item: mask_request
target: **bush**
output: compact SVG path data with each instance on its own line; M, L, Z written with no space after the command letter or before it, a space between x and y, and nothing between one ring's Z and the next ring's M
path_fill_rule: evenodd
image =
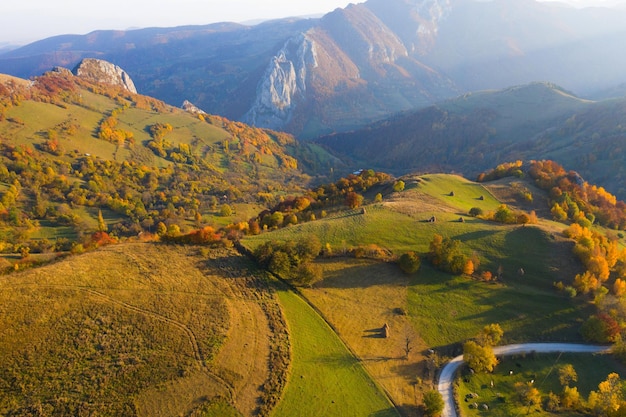
M478 207L472 207L469 211L469 215L472 217L477 217L483 215L483 211L482 208Z
M412 274L418 271L421 265L421 261L419 257L416 253L411 251L401 255L398 261L398 265L402 271L408 274Z
M425 393L423 398L424 406L424 412L426 416L438 416L443 411L444 405L443 397L438 391L434 390L430 390Z
M400 192L404 190L405 188L405 183L401 180L399 180L395 182L393 186L393 190L396 192Z

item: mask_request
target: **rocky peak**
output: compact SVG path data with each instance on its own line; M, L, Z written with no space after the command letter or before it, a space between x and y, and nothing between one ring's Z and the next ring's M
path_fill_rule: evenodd
M199 108L189 101L185 100L182 105L182 109L189 113L197 115L198 114L204 115L207 114L207 113Z
M257 88L256 98L253 105L244 117L244 121L252 125L274 129L280 129L287 125L293 115L293 111L298 101L304 98L307 87L307 79L310 69L317 67L317 58L315 42L305 34L302 33L294 37L290 38L271 60Z
M76 76L95 82L120 86L132 93L138 93L133 82L129 75L121 68L109 62L103 60L90 58L85 58L76 66L73 72Z

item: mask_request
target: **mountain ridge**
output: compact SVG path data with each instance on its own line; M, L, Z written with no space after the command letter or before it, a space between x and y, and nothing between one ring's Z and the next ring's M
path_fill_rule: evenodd
M305 138L354 129L396 113L427 106L469 91L496 89L538 81L551 81L583 96L625 83L626 57L616 52L624 47L626 11L600 8L578 9L530 0L479 2L468 0L370 0L337 9L319 18L272 20L253 26L230 23L121 31L96 31L86 35L67 35L46 39L0 55L0 72L28 78L57 66L71 67L84 57L104 59L128 70L140 92L176 105L188 99L209 113L290 132ZM297 48L317 53L317 59L303 59Z
M585 178L602 185L622 199L626 197L623 181L626 176L623 166L626 162L626 154L623 150L626 98L598 101L580 99L553 83L533 83L504 89L469 93L424 109L401 113L389 119L369 125L363 129L321 137L316 141L356 165L383 170L397 174L414 171L425 172L434 171L457 172L471 178L491 166L512 160L550 159L566 166L575 167Z

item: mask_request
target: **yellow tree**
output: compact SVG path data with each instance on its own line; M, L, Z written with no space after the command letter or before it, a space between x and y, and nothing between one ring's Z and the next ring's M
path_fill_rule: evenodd
M580 402L580 395L578 389L575 387L571 387L565 386L563 392L561 396L561 404L564 408L569 409L575 408L579 406Z
M463 358L470 368L479 373L486 372L492 372L498 362L491 346L481 346L475 342L470 340L464 344L463 354Z
M561 367L560 367L558 372L560 384L565 387L565 386L569 387L570 383L577 381L577 374L574 368L571 364L567 364Z
M488 325L484 327L478 336L479 343L483 346L493 346L497 345L500 341L503 335L503 331L500 325L496 323Z
M613 291L616 296L621 298L622 297L626 294L626 281L619 278L617 278L614 283L613 287Z
M621 383L619 375L616 373L612 373L608 375L607 379L598 385L598 391L594 391L590 392L588 400L589 407L593 409L599 415L611 415L619 410L623 399L623 395Z
M108 229L104 220L101 210L99 210L98 213L98 231L101 232L106 232Z

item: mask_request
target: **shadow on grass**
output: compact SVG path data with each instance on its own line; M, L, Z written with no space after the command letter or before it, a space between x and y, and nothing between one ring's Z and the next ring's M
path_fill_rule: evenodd
M368 417L398 417L400 414L398 410L397 410L393 407L389 408L387 408L383 410L376 411L376 412L369 415ZM414 416L419 415L414 413L412 414L402 413L402 415L409 415ZM401 408L404 409L404 406Z
M398 285L403 286L408 284L407 276L402 273L398 267L394 264L377 261L358 259L357 260L346 258L346 264L345 268L324 273L325 279L314 284L313 287L317 289L330 288L344 289L359 288L365 288L375 286L381 286Z
M365 334L361 337L366 338L385 338L385 330L384 326L382 326L384 327L365 330L364 331Z
M418 362L413 362L403 361L405 362L396 366L392 367L391 371L395 373L400 376L406 380L407 384L415 384L417 380L417 375L424 375L425 366L424 361Z
M401 414L397 409L392 407L387 409L377 411L377 412L369 414L369 417L397 417ZM402 411L401 415L420 415L415 413L417 411L412 411L408 413L405 410L409 411L407 407L411 407L415 410L419 409L414 406L403 406L399 407L403 410Z
M498 230L481 230L479 231L469 232L455 236L455 239L460 241L465 242L481 239L484 239L494 235L501 232Z
M359 363L358 359L351 355L342 353L336 353L334 354L321 354L312 359L311 358L311 362L321 365L329 366L336 369L343 368L349 368Z

